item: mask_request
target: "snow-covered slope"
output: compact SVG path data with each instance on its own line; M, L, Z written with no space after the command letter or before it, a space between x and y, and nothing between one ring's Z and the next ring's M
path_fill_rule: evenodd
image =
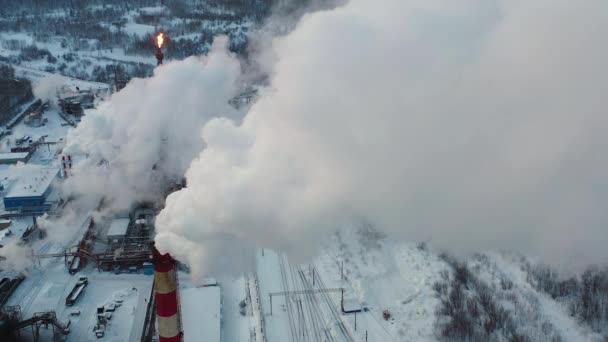
M514 254L489 252L476 254L464 260L429 250L425 244L403 243L391 241L367 226L358 228L343 229L328 242L322 254L314 262L326 287L346 287L345 298L354 297L365 309L358 318L358 328L355 332L353 315L347 315L348 327L354 335L364 337L367 330L371 341L434 341L441 340L502 341L605 341L603 337L570 313L567 305L534 286L533 278L529 272L529 261L524 257ZM387 320L383 319L383 310L388 310L391 317ZM344 281L341 276L342 266L344 270Z

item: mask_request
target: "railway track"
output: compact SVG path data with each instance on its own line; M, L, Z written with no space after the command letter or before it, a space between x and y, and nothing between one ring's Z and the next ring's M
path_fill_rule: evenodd
M334 302L326 291L323 291L319 293L329 308L330 313L338 328L339 333L345 341L350 342L355 342L354 338L350 332L346 327L340 313L336 307ZM316 274L316 280L320 289L326 289L325 285L322 280L317 269L313 265L313 269Z
M317 297L313 293L309 293L305 295L310 309L309 311L314 328L315 338L317 338L313 341L320 341L335 342L334 338L329 332L329 328L323 319L324 315L322 308L319 302ZM314 291L314 287L306 277L304 270L300 269L298 271L301 281L304 286L306 290Z
M48 274L49 270L53 270L58 263L60 259L54 259L45 266L43 271L40 271L39 276L30 287L26 293L20 298L19 304L21 307L23 314L29 313L28 312L34 302L35 298L37 297L48 278Z
M291 341L296 342L298 337L293 316L292 310L291 299L289 295L285 296L286 311L287 311L290 330L291 336ZM280 269L281 279L284 291L286 292L290 291L289 283L287 277L285 264L284 260L284 256L278 255Z
M297 316L297 325L296 329L297 337L296 341L301 342L307 341L308 334L307 327L307 321L303 311L302 303L300 297L294 296L295 305L295 309ZM294 291L300 291L301 289L294 273L294 269L289 263L286 256L284 256L285 263L289 270L289 275L291 279L292 289Z

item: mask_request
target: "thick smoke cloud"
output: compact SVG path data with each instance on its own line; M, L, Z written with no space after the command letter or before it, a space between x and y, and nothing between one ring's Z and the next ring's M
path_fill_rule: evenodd
M606 261L608 212L603 205L608 201L606 139L605 86L608 81L608 49L604 41L608 33L608 2L601 0L578 2L563 0L459 0L352 0L344 7L305 16L291 34L274 42L275 65L270 83L240 125L226 119L213 119L202 129L206 147L186 172L189 187L171 195L157 220L157 246L190 263L199 275L215 269L216 260L245 254L231 244L235 241L279 248L298 256L310 254L329 231L350 217L363 217L394 237L425 241L457 251L503 248L514 249L556 260Z
M127 210L134 202L158 199L164 189L173 182L180 181L193 158L203 149L204 143L200 137L201 128L208 119L222 115L236 117L227 101L236 94L238 87L237 81L240 74L239 61L225 50L226 37L216 39L211 51L207 57L191 57L183 61L170 63L155 69L154 77L147 79L134 79L126 87L96 109L88 112L76 129L69 132L67 146L63 154L73 155L78 163L74 166L73 177L68 178L64 189L67 195L74 194L79 196L80 201L89 202L85 207L94 207L103 196L110 209L117 211Z

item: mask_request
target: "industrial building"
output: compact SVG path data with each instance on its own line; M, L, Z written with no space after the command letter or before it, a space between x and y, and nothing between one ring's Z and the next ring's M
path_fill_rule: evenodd
M64 113L67 114L79 117L85 114L82 105L78 100L74 99L70 99L68 100L64 100L60 102L60 105Z
M37 211L41 211L48 210L50 205L47 202L47 198L52 189L52 184L59 174L59 169L53 168L41 167L35 172L24 175L13 184L4 198L4 206L6 210Z
M117 218L112 221L109 229L107 235L107 240L111 243L115 243L122 242L126 236L130 220L129 218Z
M64 114L72 115L78 117L84 116L84 109L93 108L94 99L94 95L89 91L80 91L77 95L72 96L63 98L59 100L60 106Z
M0 164L15 164L19 162L27 163L28 162L32 154L30 150L29 152L14 152L0 153Z
M208 286L206 287L197 287L185 288L181 290L180 298L184 298L182 305L184 342L197 341L220 342L221 338L221 288L218 286Z

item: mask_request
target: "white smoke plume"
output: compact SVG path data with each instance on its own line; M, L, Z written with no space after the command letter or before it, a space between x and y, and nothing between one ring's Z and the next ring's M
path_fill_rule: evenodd
M462 0L352 0L342 8L306 15L291 34L274 42L276 61L270 84L240 125L224 118L208 121L202 133L207 147L187 170L188 187L171 195L157 220L157 246L190 263L200 276L214 268L216 259L238 254L231 242L235 240L279 248L297 255L311 254L318 242L347 217L362 216L393 237L431 241L434 245L460 251L500 248L516 249L550 259L569 259L602 262L607 258L608 223L606 175L608 170L605 100L605 86L608 82L608 2L601 0L574 2L566 0Z
M26 274L34 265L31 255L32 255L31 247L19 245L17 240L12 240L7 244L0 248L0 270L11 272Z
M66 78L62 76L58 75L52 75L35 82L32 90L35 97L40 99L44 102L49 102L54 105L57 105L57 98L58 92L62 87L66 85Z
M209 55L205 57L191 57L183 61L170 63L155 69L154 76L148 79L134 79L126 87L86 115L76 129L69 132L64 155L73 155L76 163L64 187L66 195L73 194L78 195L80 201L89 201L88 207L94 207L102 197L111 210L127 210L135 201L156 200L168 183L181 180L192 159L202 150L204 143L200 136L201 128L208 119L218 116L236 116L227 101L237 93L240 68L238 60L224 49L227 42L225 36L216 40Z

